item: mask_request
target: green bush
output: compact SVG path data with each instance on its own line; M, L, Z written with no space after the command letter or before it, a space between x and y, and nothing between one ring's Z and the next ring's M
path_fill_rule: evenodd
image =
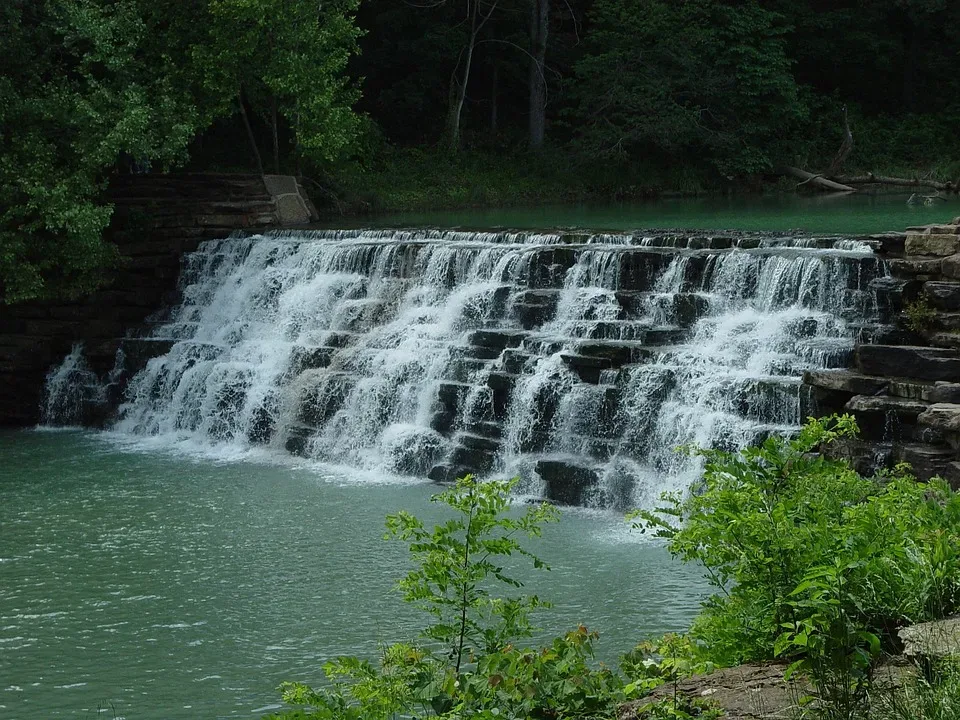
M534 596L503 597L495 590L523 585L504 571L503 560L513 555L528 558L536 568L545 568L541 560L520 545L515 536L539 537L542 525L559 517L555 508L547 505L532 507L519 516L510 514L510 493L516 481L479 482L468 475L453 488L432 498L456 511L455 517L429 530L414 516L403 511L387 518L388 536L406 541L417 564L399 584L406 600L426 611L434 621L424 630L425 646L402 643L383 648L378 663L347 657L324 664L327 686L318 690L299 682L281 685L284 702L301 707L270 717L285 720L349 719L370 720L415 716L498 718L576 718L613 717L617 705L626 698L620 677L607 668L592 666L595 635L582 626L540 649L520 648L515 643L531 635L530 611L547 605Z
M852 417L811 420L795 439L770 438L760 446L739 452L695 451L707 458L703 482L688 496L668 495L664 508L640 514L640 527L667 539L670 552L684 560L701 563L717 592L706 601L690 632L706 649L709 659L720 665L785 658L810 675L827 705L842 715L862 701L874 663L882 650L896 651L898 627L949 615L960 608L960 500L943 481L917 482L903 466L874 478L862 478L844 462L815 453L822 445L857 432Z

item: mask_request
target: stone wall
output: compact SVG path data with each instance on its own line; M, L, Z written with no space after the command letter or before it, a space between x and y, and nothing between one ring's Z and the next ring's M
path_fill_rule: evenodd
M922 480L938 474L960 488L960 216L950 223L909 228L905 233L873 236L876 251L888 261L891 276L874 282L879 300L898 329L877 341L857 345L852 369L807 373L804 378L821 412L851 412L858 419L862 432L862 440L848 443L841 449L864 471L880 465L909 462Z
M182 255L195 250L201 241L225 236L236 230L301 223L317 217L293 177L226 174L119 175L111 184L107 194L116 209L106 238L117 245L122 259L111 271L103 289L78 302L39 302L0 307L0 425L24 426L37 423L45 374L68 353L75 343L84 342L85 354L93 370L102 375L112 366L120 338L164 304L176 287Z

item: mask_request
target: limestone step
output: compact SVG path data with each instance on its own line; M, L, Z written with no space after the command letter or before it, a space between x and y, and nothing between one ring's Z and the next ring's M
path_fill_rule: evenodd
M957 350L916 346L858 345L855 351L855 366L862 373L868 375L908 378L932 381L960 381L960 354Z

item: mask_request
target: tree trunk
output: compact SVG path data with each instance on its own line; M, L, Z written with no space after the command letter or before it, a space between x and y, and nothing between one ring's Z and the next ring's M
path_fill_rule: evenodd
M469 78L476 39L476 34L474 30L471 34L463 63L462 80L458 75L459 65L455 68L452 76L449 97L449 104L446 145L451 151L458 151L460 144L460 130L462 110L466 95L467 85Z
M846 177L836 177L835 180L846 185L868 185L872 184L908 187L924 187L947 192L955 192L959 189L954 182L943 182L927 179L906 178L883 176L867 173L867 175Z
M496 57L492 62L491 79L490 108L489 128L491 139L495 139L498 133L498 107L499 63Z
M802 181L799 185L809 184L824 190L851 192L857 192L854 188L802 170L791 166L783 166L775 169L775 173L793 177Z
M238 91L238 99L240 110L246 131L248 139L255 161L258 173L264 176L264 171L261 157L249 119L245 106L243 98L242 87Z
M531 0L530 37L531 43L529 77L529 146L534 149L539 149L543 146L545 134L545 118L546 96L545 67L549 13L549 0Z
M273 151L274 174L280 175L280 158L278 132L278 116L277 99L275 94L272 95L271 110L272 129Z

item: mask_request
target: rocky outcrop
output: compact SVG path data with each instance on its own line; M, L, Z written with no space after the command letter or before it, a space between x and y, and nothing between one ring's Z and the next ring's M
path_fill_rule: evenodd
M851 369L807 373L803 378L822 413L846 411L857 417L864 438L855 447L848 442L842 449L860 470L898 462L909 462L917 476L924 480L938 474L960 488L960 298L960 217L949 223L910 228L897 239L890 234L868 238L878 255L887 261L891 276L872 281L879 302L901 334L887 333L885 344L864 342L856 348Z
M118 175L109 186L108 199L116 208L106 238L118 247L121 262L111 272L103 289L78 302L37 302L1 308L0 317L0 425L25 426L38 422L42 388L47 370L62 359L78 341L84 344L86 359L94 373L102 376L112 367L121 338L173 297L183 255L196 249L203 240L227 236L232 231L304 222L316 217L295 179L274 175L271 181L282 195L273 195L262 177L255 175L216 174ZM139 363L162 351L131 343L132 362Z

